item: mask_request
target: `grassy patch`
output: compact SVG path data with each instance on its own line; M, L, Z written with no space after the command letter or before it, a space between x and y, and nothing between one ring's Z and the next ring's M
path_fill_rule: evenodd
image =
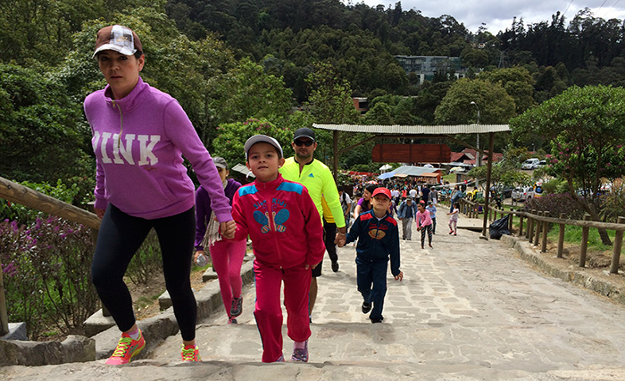
M163 289L163 292L161 292L157 294L149 296L143 296L138 299L135 303L136 306L141 309L151 305L164 291Z
M601 240L598 229L594 228L589 228L588 245L589 248L599 251L607 251L612 250L612 246L604 245ZM582 239L582 227L569 225L565 227L564 241L568 243L581 245ZM548 240L553 240L557 242L559 235L559 225L552 225L548 233ZM608 235L612 241L614 241L615 231L611 230L607 230Z

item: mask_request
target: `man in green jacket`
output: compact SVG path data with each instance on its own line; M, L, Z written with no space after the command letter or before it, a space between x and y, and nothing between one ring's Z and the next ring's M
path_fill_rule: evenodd
M301 128L295 131L292 146L296 156L287 159L284 165L280 168L280 172L285 179L303 184L308 190L309 194L314 202L323 221L323 209L321 199L324 198L333 216L337 229L335 243L346 240L346 227L337 187L331 171L326 165L319 161L314 159L314 152L317 148L317 144L314 131L309 128ZM317 277L321 275L322 262L313 271L313 275L310 290L309 311L311 315L316 300L317 290Z

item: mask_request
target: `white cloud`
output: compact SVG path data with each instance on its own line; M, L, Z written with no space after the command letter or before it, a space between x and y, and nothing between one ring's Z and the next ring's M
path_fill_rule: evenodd
M590 8L595 17L606 19L616 18L622 21L625 17L625 1L615 0L483 0L465 0L461 2L443 2L439 0L402 0L401 4L404 11L412 9L419 10L425 16L435 18L445 14L453 16L459 23L463 23L469 31L476 32L481 24L485 23L488 31L495 35L499 32L511 26L513 17L523 20L525 25L546 21L550 22L553 14L559 11L564 14L566 26L579 10ZM354 4L363 2L368 5L374 7L379 4L383 4L387 9L390 5L393 9L398 0L387 1L373 0L351 0Z

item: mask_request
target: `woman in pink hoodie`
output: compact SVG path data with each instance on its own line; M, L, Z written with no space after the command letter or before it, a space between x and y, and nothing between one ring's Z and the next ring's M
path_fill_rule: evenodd
M191 259L194 247L195 223L195 186L187 174L187 169L183 163L183 155L193 166L198 179L211 198L211 206L220 224L220 230L225 237L233 236L236 226L231 217L231 209L215 165L183 109L175 99L143 82L139 75L145 63L141 42L135 32L125 26L113 25L100 29L97 34L94 56L108 85L103 89L90 94L84 101L84 110L93 133L92 144L96 158L95 212L102 220L92 265L92 280L103 304L109 310L122 334L116 349L105 364L118 365L127 363L145 347L145 341L137 325L132 306L132 299L123 277L131 260L151 229L155 230L160 242L165 282L170 295L183 341L181 356L183 361L201 361L195 342L196 303L190 284Z

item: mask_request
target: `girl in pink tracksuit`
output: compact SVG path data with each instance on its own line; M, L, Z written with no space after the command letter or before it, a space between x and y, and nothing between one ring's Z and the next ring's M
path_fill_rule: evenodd
M421 232L421 246L424 250L425 237L427 231L429 247L432 248L432 221L430 215L430 211L426 210L424 201L421 201L418 205L418 211L415 218L417 225L417 230Z
M303 185L283 179L277 169L284 161L279 143L266 135L254 135L245 144L248 168L256 175L256 181L238 189L233 200L233 217L237 225L236 239L243 239L249 234L253 244L256 287L256 301L254 314L262 340L263 349L262 362L284 361L282 350L282 314L280 302L281 283L284 282L284 302L288 315L287 321L288 335L294 342L293 361L308 361L307 341L311 333L309 323L308 305L311 276L310 268L318 264L323 257L325 249L321 219L314 203Z

